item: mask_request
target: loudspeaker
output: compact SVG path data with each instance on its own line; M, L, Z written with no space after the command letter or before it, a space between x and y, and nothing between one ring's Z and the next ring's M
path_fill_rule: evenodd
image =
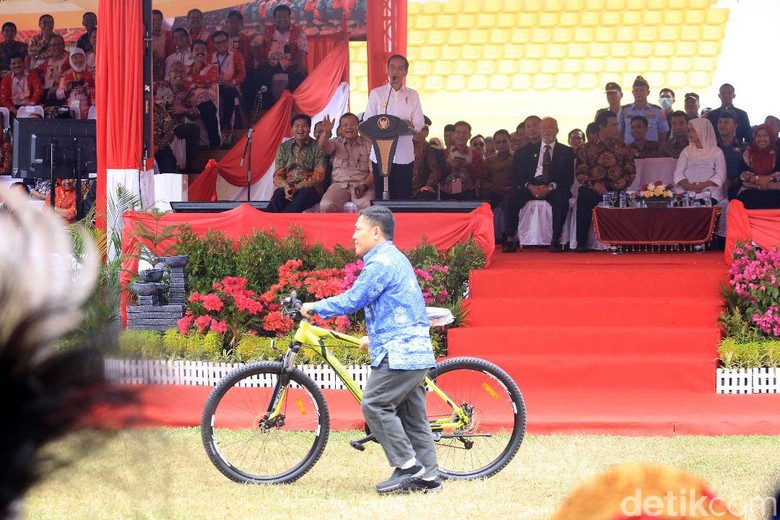
M372 205L382 206L386 207L395 213L468 213L481 206L485 201L466 201L450 200L446 201L408 200L372 200Z
M231 210L242 204L249 204L255 209L265 211L271 201L253 201L249 202L243 201L224 201L202 202L191 202L183 201L175 202L173 201L169 203L174 212L189 213L217 213Z

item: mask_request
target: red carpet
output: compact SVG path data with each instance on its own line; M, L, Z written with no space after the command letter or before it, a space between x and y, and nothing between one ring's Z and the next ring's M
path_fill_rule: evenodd
M571 432L644 435L701 434L776 434L780 429L780 395L715 395L716 346L720 335L716 321L720 310L719 284L728 280L722 253L607 254L602 253L554 255L542 250L528 250L515 254L494 253L491 267L472 274L468 326L450 331L451 356L477 356L496 362L513 376L524 395L528 410L528 431L534 433ZM118 425L130 417L140 426L196 426L210 387L136 386L140 404L117 415L100 414L99 421ZM361 410L346 391L325 391L334 429L362 428Z

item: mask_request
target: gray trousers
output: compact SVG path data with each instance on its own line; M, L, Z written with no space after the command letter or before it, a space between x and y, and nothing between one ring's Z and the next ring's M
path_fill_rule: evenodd
M434 477L438 475L438 468L433 438L426 412L426 394L423 383L429 369L415 370L402 370L390 369L386 357L378 367L372 368L363 396L361 408L370 430L376 437L383 449L390 465L398 468L413 457L426 468L424 477Z

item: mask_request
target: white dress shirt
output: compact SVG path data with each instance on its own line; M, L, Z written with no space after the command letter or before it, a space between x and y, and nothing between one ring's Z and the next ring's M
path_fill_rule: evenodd
M410 120L416 132L420 132L424 125L424 118L418 93L409 87L403 86L397 91L388 83L372 90L369 96L368 104L364 114L364 120L376 115L385 114L393 115L403 120ZM408 164L414 162L414 153L412 135L405 135L398 138L393 164ZM370 160L376 162L375 152L372 146Z

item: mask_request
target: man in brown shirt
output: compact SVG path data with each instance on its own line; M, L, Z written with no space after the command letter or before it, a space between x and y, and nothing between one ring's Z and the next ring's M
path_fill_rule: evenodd
M508 130L502 129L496 132L493 136L493 141L496 146L496 153L490 156L485 159L486 172L486 176L481 183L481 197L489 201L492 208L495 208L509 191L512 185L512 166L513 156L509 146L510 136Z
M632 153L628 146L618 139L618 129L617 116L608 110L597 115L598 140L586 143L577 150L576 178L581 184L577 201L577 252L587 252L587 241L592 221L592 211L602 200L603 193L625 190L631 183L636 174L636 169Z
M321 131L318 137L318 145L324 155L329 155L332 162L331 183L320 202L320 212L339 212L343 211L344 204L350 201L354 202L359 210L368 207L374 197L373 182L373 176L370 169L370 152L372 144L371 140L358 134L359 121L356 115L348 112L341 116L339 123L339 136L330 140L335 121L326 116L321 123Z
M659 151L659 157L666 157L679 158L683 149L687 147L689 143L688 138L688 119L684 111L676 111L672 113L670 122L671 130L671 137L665 142L661 144Z
M413 139L414 161L413 166L412 183L413 195L415 199L430 200L435 200L439 183L441 180L441 171L435 151L427 141L431 120L426 116L424 116L424 125L421 131L414 134Z

